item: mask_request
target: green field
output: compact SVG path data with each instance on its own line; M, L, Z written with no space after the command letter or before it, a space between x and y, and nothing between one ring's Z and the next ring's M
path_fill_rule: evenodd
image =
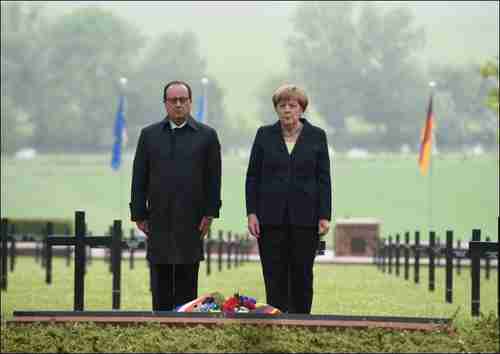
M452 318L453 335L440 330L427 333L377 329L308 329L275 327L271 332L265 327L250 328L245 326L229 325L207 328L200 326L192 328L161 327L157 324L147 324L130 327L100 326L94 324L36 325L10 326L3 321L12 318L13 310L73 310L73 267L66 267L64 259L56 258L53 265L54 273L52 286L45 285L43 269L31 257L20 257L14 272L9 274L9 290L2 292L2 351L11 352L157 352L161 351L214 352L330 352L494 352L498 345L498 318L496 314L498 274L493 270L490 280L481 279L481 317L473 318L470 314L470 280L468 269L463 269L461 276L454 276L454 304L444 304L444 270L438 269L436 290L432 293L427 290L427 267L422 267L420 284L380 272L373 266L333 265L315 264L313 314L410 316ZM228 296L237 291L245 295L256 297L258 301L265 301L260 265L256 263L247 263L240 267L213 273L210 277L205 276L204 262L200 270L199 295L218 290ZM149 277L144 260L137 260L135 270L129 270L127 259L122 262L122 288L121 308L125 310L151 310L151 298L148 285ZM111 310L112 278L107 264L95 258L88 268L85 284L85 310Z
M374 217L380 219L382 236L407 231L421 230L422 238L426 239L430 223L442 240L447 229L455 230L455 239L469 239L473 228L483 229L483 237L489 236L493 240L497 240L499 160L497 154L466 158L456 155L440 155L433 160L432 178L419 175L415 155L404 157L381 155L367 159L348 159L338 153L332 158L333 178L333 201L335 218L358 217ZM109 155L43 155L34 160L26 161L1 156L1 201L2 217L61 217L73 219L75 210L81 209L86 211L88 228L95 236L104 233L115 219L123 219L125 230L134 226L129 220L128 205L130 198L131 164L132 156L128 153L120 171L116 173L109 168ZM246 233L246 216L244 196L244 184L247 160L231 156L224 156L223 163L221 217L213 223L214 229L230 230L237 233ZM331 248L333 232L327 239L327 245Z

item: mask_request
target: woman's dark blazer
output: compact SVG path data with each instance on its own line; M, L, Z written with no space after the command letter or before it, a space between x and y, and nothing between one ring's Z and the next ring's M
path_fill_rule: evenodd
M291 154L289 154L282 135L279 121L272 125L260 127L257 132L252 148L246 178L246 201L247 215L253 213L257 215L260 224L267 225L283 225L285 211L288 206L290 225L318 227L319 219L331 220L332 198L329 154L325 131L318 127L311 125L306 119L300 118L304 126Z

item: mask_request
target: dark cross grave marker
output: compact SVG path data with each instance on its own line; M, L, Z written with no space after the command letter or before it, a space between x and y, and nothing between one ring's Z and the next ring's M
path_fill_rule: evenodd
M405 236L404 255L404 279L407 280L409 279L409 259L410 249L409 240L410 234L409 232L405 232Z
M422 251L426 252L429 258L429 291L435 291L435 279L436 257L438 260L437 264L439 265L439 257L445 257L445 302L452 303L453 299L453 259L459 260L471 258L471 264L470 270L471 278L471 306L472 316L479 316L480 296L480 282L481 260L485 259L484 266L486 274L490 272L491 262L492 259L497 261L497 272L500 265L498 258L498 242L491 242L489 238L485 242L481 242L481 230L475 228L472 232L472 240L469 244L469 249L461 249L461 242L457 242L457 248L453 248L453 230L447 230L445 248L436 243L436 236L434 231L430 231L429 236L429 245L425 247L420 247L419 232L415 232L415 245L411 247L414 251L415 255L415 282L418 283L418 278L419 252ZM389 259L389 267L391 264L391 251L392 240L389 235L389 247L383 243L380 244L379 251L382 256L381 262L383 263L385 258ZM500 315L500 300L498 300L498 312ZM396 236L396 247L399 244ZM389 253L389 257L385 257L387 251ZM405 239L405 248L408 243ZM488 274L485 279L489 279Z
M440 253L441 245L440 238L438 235L436 238L436 246L435 246L437 251L435 253L435 266L437 270L441 264L441 260Z
M44 232L43 239L45 240L43 244L44 250L43 252L45 260L43 263L45 264L45 274L46 272L45 280L46 284L52 284L52 259L53 257L52 246L57 244L52 244L48 241L49 237L57 237L57 240L70 237L68 228L64 235L54 235L54 227L52 222L47 222ZM66 244L66 265L69 266L70 265L71 251L71 247L72 245ZM85 258L84 273L86 273L86 268L87 258ZM70 238L74 241L74 236Z
M445 264L445 302L449 303L453 303L453 260L456 259L457 268L460 267L460 263L461 259L466 259L470 258L470 254L469 250L461 248L461 241L457 242L457 248L453 248L454 239L453 238L453 231L449 230L446 233L446 247L440 250L440 254L445 256L446 263ZM477 238L479 230L473 230L473 237Z
M457 254L454 254L455 257L453 258L456 258L456 271L457 275L460 275L461 273L461 261L462 257L457 257ZM461 250L461 240L457 240L457 249L460 250ZM464 249L464 253L465 255L465 251Z
M448 303L452 303L453 296L452 291L453 293L453 268L452 270L453 264L453 231L447 229L446 234L446 250L445 248L446 256L446 274L445 279L446 277L445 301Z
M441 266L446 267L446 234L445 232L445 237L442 243L440 238L438 238L438 246L437 244L438 250L438 266Z
M46 240L47 234L45 233L46 234L42 234L40 253L40 260L41 260L40 264L42 268L45 268L46 266L47 248L47 244Z
M0 286L2 290L7 290L8 283L7 262L8 253L7 250L8 226L8 219L2 217L1 224L1 246L0 277Z
M385 239L380 241L382 245L382 251L381 255L382 257L381 262L382 272L385 273L386 271L386 266L387 248L386 241Z
M233 267L236 268L237 268L238 246L237 238L238 236L237 234L233 234L233 239L231 243L232 262Z
M234 264L235 268L238 268L239 266L240 248L240 242L239 235L237 234L235 235L234 248Z
M400 233L396 234L395 259L395 275L399 277L400 273Z
M130 238L127 240L125 240L125 243L129 251L129 269L132 270L135 268L135 250L138 249L139 245L139 241L136 237L133 229L131 229L130 232Z
M388 239L389 239L388 250L388 273L391 274L392 274L392 261L393 249L392 236L389 236Z
M473 229L472 232L472 236L471 241L477 241L477 242L481 241L481 230L479 229ZM472 260L471 258L470 268L469 269L469 273L472 280ZM479 268L480 270L481 261L480 257L479 260ZM470 256L470 246L469 248L469 258Z
M498 256L498 242L491 242L471 241L469 244L469 250L471 258L471 286L472 284L471 308L472 316L480 316L480 261L481 257L484 257L497 260L497 272L499 267ZM500 298L497 298L498 306L498 311L497 315L500 315ZM480 235L479 230L475 230L477 235Z
M379 248L378 255L378 259L380 270L385 273L384 266L384 253L385 243L383 239L379 239L378 242L378 250Z
M47 241L46 245L47 245L45 253L46 255L46 283L51 285L52 273L52 259L54 255L51 245ZM66 266L69 267L71 262L72 246L68 245L65 249L64 254L66 261ZM52 222L47 222L46 226L45 231L47 238L51 236L56 236L54 233L54 227ZM67 227L63 235L56 235L59 237L69 237L69 233L70 233ZM86 258L86 266L90 259ZM84 271L86 273L86 267Z
M226 245L227 264L227 269L231 269L231 261L232 243L232 236L231 231L228 231L228 239Z
M16 229L14 224L9 224L7 218L3 218L1 221L1 234L0 236L1 240L0 244L1 248L0 255L1 259L0 264L0 288L7 291L8 283L8 272L14 272L15 268L17 253L17 242L22 240L22 235L16 235ZM10 241L10 248L9 245L9 239Z
M436 236L434 231L430 231L429 236L429 245L428 249L429 265L429 272L428 287L429 291L434 291L435 289L435 256Z
M52 236L47 238L47 242L49 246L58 245L62 245L66 246L71 245L75 245L75 265L74 286L75 290L74 299L74 311L83 311L84 307L84 286L85 250L86 246L94 247L105 246L112 247L113 278L112 309L120 309L121 252L122 242L121 243L122 232L120 220L114 220L112 236L103 236L85 237L86 226L85 221L85 213L82 211L75 211L75 237L70 237Z
M48 238L54 235L54 231L53 224L52 222L48 222L46 228L45 242L44 244L45 252L44 252L46 260L45 259L46 279L46 283L51 285L52 281L52 245L48 242Z
M384 272L383 267L383 254L384 248L382 239L378 239L380 240L377 240L377 244L376 249L377 259L376 263L378 267L381 272Z
M129 253L129 269L134 271L135 267L135 251L138 247L139 241L134 238L130 238L132 239L124 240Z
M240 254L239 256L240 250L240 244L239 235L235 233L234 238L233 252L234 254L234 261L233 261L235 268L238 268L239 266L239 260Z
M222 258L223 244L224 246L223 239L223 231L221 230L219 230L218 239L218 271L221 272L222 270Z
M420 232L416 230L415 235L414 256L414 281L417 285L419 283L420 277Z

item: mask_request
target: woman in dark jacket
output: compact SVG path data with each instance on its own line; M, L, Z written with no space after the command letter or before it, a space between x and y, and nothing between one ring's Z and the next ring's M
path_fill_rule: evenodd
M259 127L252 148L246 178L246 203L249 233L258 239L259 250L266 290L267 303L278 308L283 312L310 314L313 295L313 264L320 237L329 231L331 215L331 186L330 165L327 140L324 130L311 124L302 116L308 105L308 99L304 91L293 85L283 85L275 91L271 99L280 121L272 125Z

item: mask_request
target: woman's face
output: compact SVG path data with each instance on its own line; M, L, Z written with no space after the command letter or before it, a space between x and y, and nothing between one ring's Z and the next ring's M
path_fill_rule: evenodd
M281 123L286 126L293 126L297 124L303 112L302 108L297 99L292 98L288 99L280 100L276 106L276 111L279 117Z

